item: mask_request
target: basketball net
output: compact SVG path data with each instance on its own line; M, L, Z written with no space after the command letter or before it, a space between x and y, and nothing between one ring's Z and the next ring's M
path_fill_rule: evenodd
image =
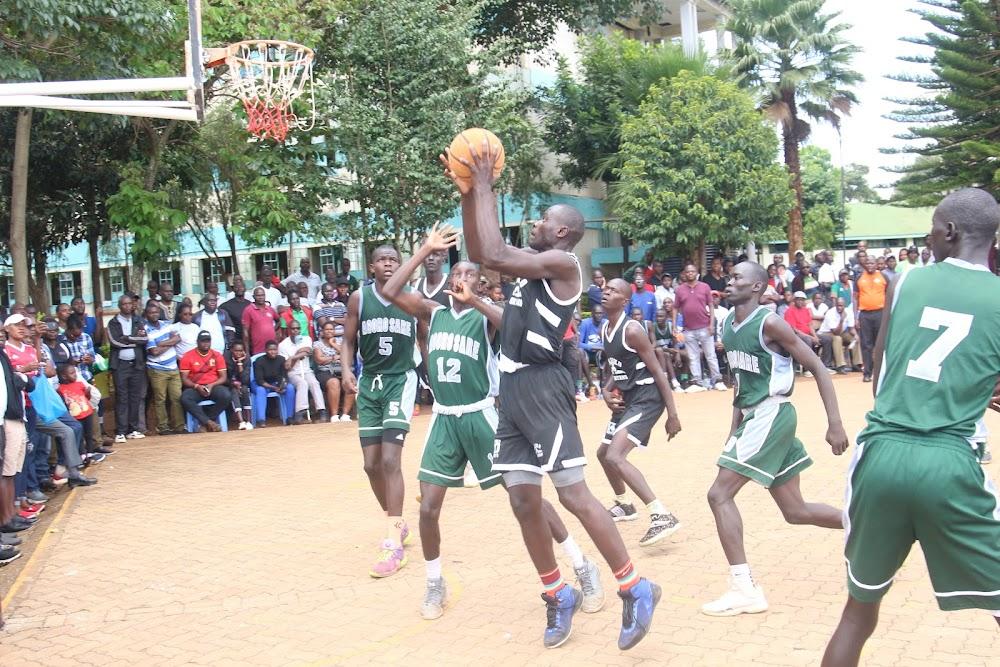
M259 138L269 138L279 142L284 141L291 128L311 129L315 117L315 100L312 88L312 65L314 54L312 49L295 43L276 40L251 40L232 44L228 47L226 59L231 79L244 106L248 119L248 131ZM308 127L295 115L292 104L305 90L308 82L311 105L310 121Z

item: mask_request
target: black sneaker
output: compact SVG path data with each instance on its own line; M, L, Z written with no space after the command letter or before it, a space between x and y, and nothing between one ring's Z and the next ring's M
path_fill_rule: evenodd
M21 552L12 546L4 546L0 548L0 566L5 565L21 557Z
M643 537L639 541L639 546L649 546L668 537L680 529L681 524L677 518L670 513L665 514L655 514L651 515L651 525Z
M610 515L615 522L626 521L632 521L638 519L638 514L633 503L625 504L615 500L614 504L608 510Z

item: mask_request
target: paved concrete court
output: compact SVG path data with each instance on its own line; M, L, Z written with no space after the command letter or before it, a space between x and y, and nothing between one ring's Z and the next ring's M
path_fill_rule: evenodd
M772 605L768 613L729 619L702 617L697 607L724 591L728 572L705 497L730 420L729 393L713 392L677 397L684 432L668 445L661 430L649 450L634 455L660 496L685 525L670 541L645 550L635 544L646 528L645 519L620 526L641 574L660 582L665 592L649 637L628 654L615 647L621 611L609 571L602 569L609 602L600 614L578 615L573 637L563 648L546 652L540 644L545 615L538 583L502 491L450 490L443 514L443 556L452 598L444 618L428 623L417 614L425 581L419 544L409 547L409 564L394 578L376 581L367 575L384 525L362 470L355 424L330 424L130 441L97 470L99 486L73 492L31 538L38 546L3 590L8 626L0 635L0 666L265 665L403 664L407 665L530 664L621 665L817 665L846 598L841 532L785 525L767 493L749 485L741 497L750 562ZM884 604L882 622L863 659L866 665L998 665L1000 638L995 622L984 612L938 612L919 548L912 553ZM840 505L848 456L834 458L823 441L825 421L814 383L805 379L796 389L800 436L816 460L801 482L806 497ZM871 402L869 386L853 375L835 379L848 432L856 433ZM408 485L405 515L416 528L415 477L428 414L418 417L403 460ZM592 456L608 414L602 402L580 407L580 424ZM604 501L611 493L593 457L587 479ZM568 525L589 554L596 552L578 523ZM1000 433L1000 416L989 415L990 428ZM996 479L998 462L987 471Z

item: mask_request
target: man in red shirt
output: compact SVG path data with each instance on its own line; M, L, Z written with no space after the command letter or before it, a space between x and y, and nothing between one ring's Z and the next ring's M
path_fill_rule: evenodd
M275 339L275 327L278 317L276 312L266 301L265 287L258 286L253 289L253 303L246 307L242 316L243 337L245 348L253 355L264 353L267 341Z
M722 379L715 347L717 337L714 319L714 304L710 288L706 283L699 281L696 267L692 264L687 264L681 274L682 283L675 288L673 319L674 331L683 332L685 346L688 356L693 382L687 389L687 393L700 392L712 387L720 391L728 390ZM701 360L702 354L707 360L711 377L707 385L703 385ZM683 315L683 326L678 326L678 314Z
M814 349L821 344L817 335L813 330L811 326L812 315L807 305L807 298L805 293L797 290L794 294L794 300L792 305L785 311L784 318L786 322L790 325L797 336L805 343Z
M222 430L216 420L231 402L231 394L226 386L227 376L227 366L222 354L211 348L212 338L210 332L203 330L198 335L195 349L190 350L181 357L179 365L184 390L181 395L181 404L207 431L217 432ZM211 405L205 406L199 405L203 401L212 401Z

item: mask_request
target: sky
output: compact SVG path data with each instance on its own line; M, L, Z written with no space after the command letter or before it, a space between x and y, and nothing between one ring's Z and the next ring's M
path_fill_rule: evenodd
M899 147L903 143L893 137L906 127L883 116L894 111L895 105L884 98L918 96L922 92L916 85L885 78L890 74L927 72L926 67L899 61L899 55L927 54L927 49L901 41L901 37L924 35L932 27L908 10L922 6L917 0L826 0L827 11L842 11L840 20L853 26L845 33L848 39L864 50L855 60L855 69L864 75L866 81L855 89L859 103L842 125L844 164L858 163L870 166L869 183L885 196L892 191L879 186L890 186L896 176L881 167L906 164L914 158L908 155L884 155L878 149ZM813 123L813 133L809 142L830 150L835 164L842 163L837 132L826 124Z

